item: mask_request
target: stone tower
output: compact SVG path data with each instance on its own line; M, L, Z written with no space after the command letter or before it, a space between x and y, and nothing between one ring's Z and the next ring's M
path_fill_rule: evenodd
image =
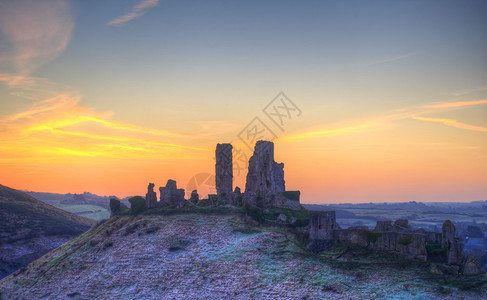
M229 195L233 190L233 174L232 151L233 146L229 143L224 143L220 144L217 144L215 154L216 161L215 168L215 183L218 196L219 195Z
M284 163L276 163L274 160L274 146L273 142L260 140L256 143L253 154L249 161L248 172L246 180L246 184L245 193L254 193L258 197L264 198L270 194L275 194L285 190L284 171Z
M148 208L152 208L157 206L157 195L154 191L154 183L149 183L148 187L148 191L146 194L146 199L145 197L146 203L146 207Z

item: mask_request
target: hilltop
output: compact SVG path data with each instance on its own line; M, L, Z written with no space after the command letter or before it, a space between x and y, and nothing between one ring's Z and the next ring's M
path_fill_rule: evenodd
M0 247L1 251L0 272L0 278L23 266L46 253L50 250L60 245L87 230L96 223L96 221L67 212L42 202L20 191L0 185Z
M0 286L5 298L31 297L66 298L114 298L122 296L129 298L302 298L364 298L390 296L401 298L487 297L482 285L486 282L485 274L475 277L436 275L428 273L428 266L422 263L394 258L363 248L340 244L318 254L309 252L298 232L284 226L260 225L249 220L239 210L216 213L211 210L196 213L189 211L184 213L157 215L145 213L137 216L117 216L103 222L1 281Z

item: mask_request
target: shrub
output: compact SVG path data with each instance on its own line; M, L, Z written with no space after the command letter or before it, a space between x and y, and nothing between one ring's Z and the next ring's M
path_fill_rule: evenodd
M235 205L239 207L242 206L243 201L243 197L241 195L237 195L239 196L236 196L235 201Z
M131 214L136 215L141 213L146 210L146 205L145 200L143 197L139 196L137 196L130 198L129 201L131 205Z
M120 200L112 198L110 200L110 206L111 216L116 215L120 213L121 205L121 204Z
M296 220L293 226L298 227L304 227L308 225L309 223L309 212L306 208L302 208L299 210L295 210L284 208L271 208L270 210L270 214L264 216L268 219L272 220L276 220L277 218L280 214L284 214L286 216L287 222L291 222L290 221L292 217L296 218Z
M398 242L399 244L407 246L408 245L412 243L410 242L412 242L410 238L406 236L399 238Z
M264 215L261 208L248 204L250 203L245 203L243 207L246 214L254 220L260 223L264 223L265 220Z

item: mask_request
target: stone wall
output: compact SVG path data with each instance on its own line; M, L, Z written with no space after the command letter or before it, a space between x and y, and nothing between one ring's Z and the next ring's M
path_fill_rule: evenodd
M337 228L336 217L336 211L310 211L309 218L310 229L309 234L310 243L308 247L311 251L315 251L315 252L324 250L328 248L334 244L334 240L333 231Z

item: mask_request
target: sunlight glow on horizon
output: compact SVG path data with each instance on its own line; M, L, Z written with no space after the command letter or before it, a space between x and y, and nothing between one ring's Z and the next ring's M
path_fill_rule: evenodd
M122 4L111 0L100 3L97 15L88 14L92 4L83 2L19 0L8 4L0 14L0 106L0 183L17 189L47 192L78 193L86 191L103 195L145 195L148 182L161 186L171 177L183 188L196 173L214 174L214 150L217 143L230 142L245 154L234 183L244 190L247 163L252 151L239 139L239 133L257 116L275 135L276 162L284 162L286 186L289 190L302 190L302 202L467 201L487 199L487 98L486 37L477 25L487 23L479 12L486 4L474 2L470 8L450 1L438 12L439 2L382 3L376 6L357 2L352 6L331 2L298 4L273 2L188 3L148 0ZM263 111L267 104L282 89L302 111L302 116L285 119L286 123L275 125ZM292 12L295 18L283 17Z

